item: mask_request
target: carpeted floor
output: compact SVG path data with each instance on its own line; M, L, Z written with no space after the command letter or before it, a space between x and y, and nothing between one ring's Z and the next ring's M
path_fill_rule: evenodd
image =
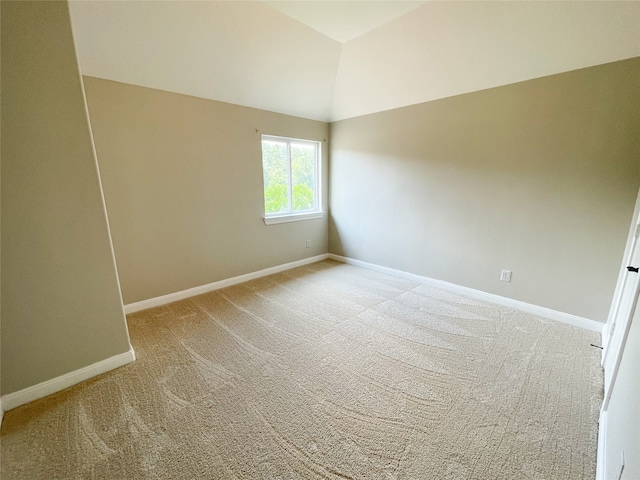
M600 342L597 334L386 275L328 260L129 316L130 333L138 361L67 390L6 413L1 432L2 479L504 479L595 479L597 417L603 387L598 351L588 344Z

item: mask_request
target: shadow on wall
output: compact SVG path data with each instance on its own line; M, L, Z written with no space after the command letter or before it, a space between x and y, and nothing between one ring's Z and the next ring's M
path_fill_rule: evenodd
M640 59L632 59L342 121L331 124L331 198L330 252L426 276L600 321L606 319L640 181L638 162L640 155ZM501 268L514 271L512 283L499 282Z
M329 228L329 253L338 254L345 251L340 237L340 233L337 227L334 219L330 211L328 212ZM339 254L342 255L342 253Z

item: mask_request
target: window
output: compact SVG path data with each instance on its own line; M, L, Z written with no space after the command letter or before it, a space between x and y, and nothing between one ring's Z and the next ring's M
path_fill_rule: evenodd
M321 209L319 180L320 174L320 142L262 135L262 151L265 209L265 223L269 224L316 218L321 218L322 214Z

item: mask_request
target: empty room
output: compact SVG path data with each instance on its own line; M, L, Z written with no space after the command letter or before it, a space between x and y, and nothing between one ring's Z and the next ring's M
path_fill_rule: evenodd
M640 327L636 307L640 293L640 7L639 1L0 1L0 237L0 478L5 479L547 479L640 480Z

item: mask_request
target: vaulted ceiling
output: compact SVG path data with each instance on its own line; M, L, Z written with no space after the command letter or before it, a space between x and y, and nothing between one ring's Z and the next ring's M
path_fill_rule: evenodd
M292 1L266 1L267 4L287 15L340 42L344 43L387 23L426 3L425 1L337 1L333 0L317 1Z
M298 1L170 1L70 1L70 9L82 74L325 121L338 120L618 60L640 56L640 2L581 1L573 2L498 1L494 2Z

